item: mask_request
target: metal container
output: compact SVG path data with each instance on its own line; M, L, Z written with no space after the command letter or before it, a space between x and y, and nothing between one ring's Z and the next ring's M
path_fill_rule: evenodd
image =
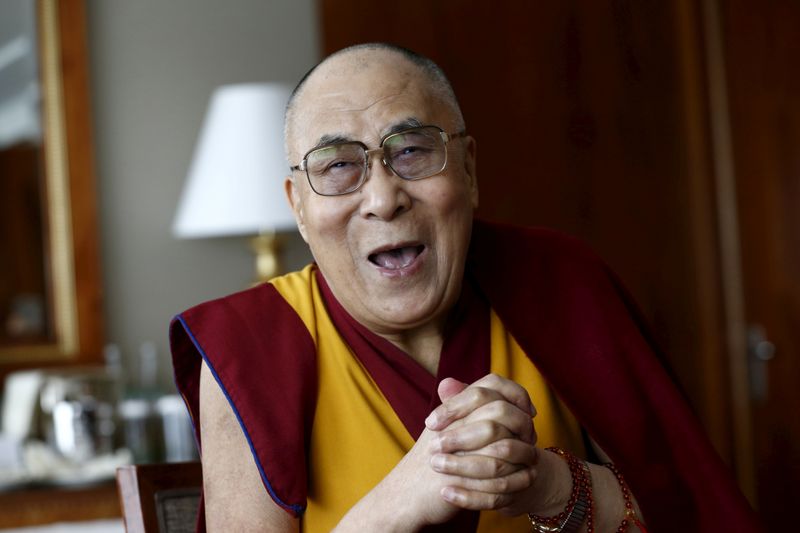
M113 453L115 446L116 417L115 413L119 395L118 382L102 368L75 368L73 369L47 370L41 390L39 400L42 416L42 432L46 441L55 451L75 463L81 463L101 455Z
M155 408L162 421L165 456L165 462L176 462L196 460L199 458L192 423L186 407L181 397L177 394L163 396L156 401Z

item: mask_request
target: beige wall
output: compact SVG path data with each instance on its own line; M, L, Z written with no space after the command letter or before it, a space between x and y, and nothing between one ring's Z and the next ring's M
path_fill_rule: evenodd
M167 329L170 318L186 307L245 287L253 277L253 261L244 239L175 240L170 233L171 222L210 94L217 86L230 83L274 80L295 81L317 61L319 52L315 2L311 0L87 0L94 127L107 339L120 346L130 369L141 341L154 341L159 349L162 382L170 386ZM289 244L287 265L296 269L311 258L301 239L294 237Z

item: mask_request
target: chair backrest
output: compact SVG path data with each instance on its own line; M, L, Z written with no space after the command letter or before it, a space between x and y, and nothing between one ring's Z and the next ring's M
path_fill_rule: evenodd
M185 463L168 463L125 466L117 469L116 478L123 516L127 533L191 533L195 531L196 520L202 484L202 470L199 461Z

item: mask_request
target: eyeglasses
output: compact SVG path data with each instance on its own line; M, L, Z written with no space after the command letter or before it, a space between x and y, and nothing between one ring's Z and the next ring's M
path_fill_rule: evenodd
M452 139L465 136L465 131L449 134L436 126L427 125L404 130L388 135L382 139L378 149L368 149L366 145L357 141L335 143L314 149L306 153L299 165L293 166L291 170L305 171L312 190L321 196L335 196L347 194L358 190L366 180L367 171L371 154L382 154L381 162L404 180L418 180L432 176L443 171L447 163L447 144Z

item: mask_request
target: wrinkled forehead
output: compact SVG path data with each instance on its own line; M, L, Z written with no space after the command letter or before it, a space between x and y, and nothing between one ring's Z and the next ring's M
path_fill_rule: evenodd
M326 139L357 140L373 145L400 124L416 121L423 124L434 124L449 130L448 106L443 105L430 79L420 68L399 54L389 51L361 51L333 58L319 66L308 79L295 100L287 129L287 146L291 160L299 159L308 150Z

